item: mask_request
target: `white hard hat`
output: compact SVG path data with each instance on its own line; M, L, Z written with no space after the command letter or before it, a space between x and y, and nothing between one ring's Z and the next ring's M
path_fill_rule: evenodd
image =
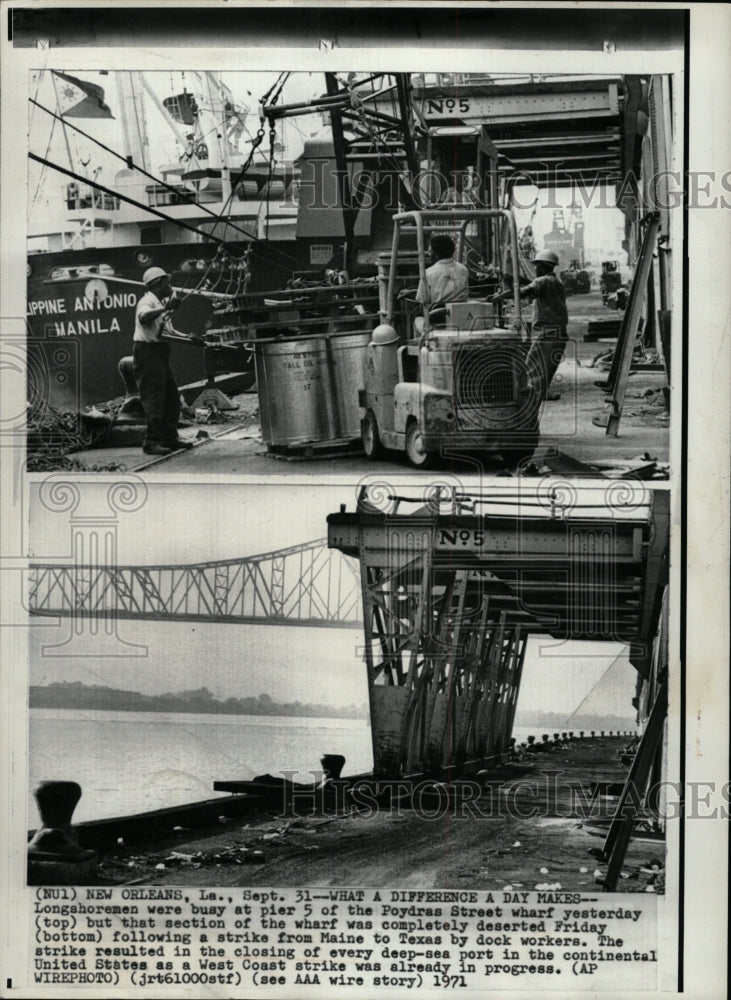
M559 264L559 259L557 254L550 250L542 250L536 254L532 261L533 263L542 262L555 266Z
M169 276L166 271L159 267L155 266L147 269L144 273L142 279L143 283L148 286L162 278L168 278Z
M377 326L373 331L371 337L371 345L384 346L396 342L399 338L395 328L389 324L384 323Z

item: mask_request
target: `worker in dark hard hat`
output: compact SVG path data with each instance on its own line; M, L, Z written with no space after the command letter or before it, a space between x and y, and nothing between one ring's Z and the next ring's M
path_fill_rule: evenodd
M443 325L446 317L445 303L455 301L466 301L469 296L468 290L469 272L466 266L454 260L455 246L453 240L447 234L436 234L431 237L429 251L433 263L425 270L425 284L421 279L417 289L404 289L398 294L400 299L410 299L414 296L417 303L428 305L430 325ZM417 315L414 321L414 328L417 333L421 333L423 329L423 318Z
M193 445L178 438L178 423L180 415L180 396L170 365L170 344L165 341L165 336L184 336L173 329L170 317L180 304L180 300L172 292L168 274L160 267L151 267L146 270L142 280L147 289L138 303L136 309L133 351L133 370L147 425L143 448L146 454L163 456L181 448L189 448Z
M426 303L432 308L447 302L467 300L469 275L467 267L463 264L454 260L455 246L452 238L447 235L435 234L430 239L430 252L433 263L425 272L426 285L420 281L416 294L416 300L420 303Z
M534 315L531 331L531 345L527 359L529 376L541 400L555 400L560 398L560 392L551 390L551 383L564 354L568 337L567 331L568 319L565 290L554 270L560 262L557 254L549 250L542 250L532 259L536 269L536 278L520 288L520 296L532 298L534 302ZM513 296L512 288L491 297L494 303Z

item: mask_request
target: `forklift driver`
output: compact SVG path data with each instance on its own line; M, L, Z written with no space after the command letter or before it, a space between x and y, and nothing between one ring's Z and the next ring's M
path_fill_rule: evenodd
M468 295L469 270L465 265L454 260L455 246L452 238L447 235L433 234L430 241L430 254L434 262L425 272L426 288L421 280L415 294L416 302L428 305L431 325L443 324L446 318L445 303L456 301L467 301ZM399 298L409 298L414 295L414 289L406 289L399 293ZM420 317L416 317L415 326L418 330Z

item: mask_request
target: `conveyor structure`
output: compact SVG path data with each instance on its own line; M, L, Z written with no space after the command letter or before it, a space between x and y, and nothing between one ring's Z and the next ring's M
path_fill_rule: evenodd
M552 513L536 505L529 514L493 513L479 495L461 497L446 513L441 503L429 503L403 513L403 502L387 513L374 508L365 493L356 512L339 511L328 516L328 545L359 559L375 774L379 777L429 775L445 777L474 772L499 760L509 747L528 635L540 633L558 640L612 641L630 645L630 659L645 685L665 674L666 662L658 668L656 650L668 566L669 496L656 490L646 503L633 510L576 506L568 515L562 507Z

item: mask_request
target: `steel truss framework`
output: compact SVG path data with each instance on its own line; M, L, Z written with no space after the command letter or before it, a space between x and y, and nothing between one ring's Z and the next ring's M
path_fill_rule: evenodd
M358 572L352 560L329 551L323 539L271 552L238 559L179 566L144 566L32 564L30 571L30 608L31 614L64 617L110 617L161 620L173 620L360 628Z
M375 773L379 777L425 774L446 778L494 764L509 748L528 634L538 632L566 639L617 641L630 645L630 659L642 677L649 673L667 575L668 495L659 494L638 520L522 518L466 515L443 516L423 509L411 514L382 514L367 510L329 515L329 545L359 556Z

